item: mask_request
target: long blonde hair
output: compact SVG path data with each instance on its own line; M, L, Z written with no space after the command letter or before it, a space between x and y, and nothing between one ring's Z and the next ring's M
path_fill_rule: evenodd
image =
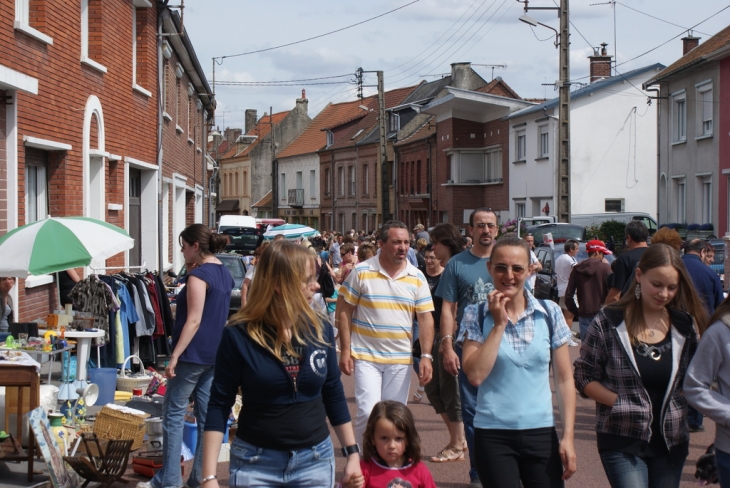
M307 282L307 263L311 263L311 269L315 270L313 255L307 249L285 240L280 240L272 243L265 249L258 261L247 302L229 321L229 325L239 325L245 328L252 339L282 361L281 351L283 346L291 356L298 356L293 347L292 342L300 344L313 343L325 343L322 318L313 310L302 292L302 285ZM293 324L291 331L291 341L285 340L286 324Z
M665 266L671 266L679 273L679 286L675 296L667 307L686 312L693 317L699 335L704 332L707 326L707 314L702 301L695 290L693 282L686 269L677 251L672 247L662 243L650 245L642 255L636 267L645 273L652 269ZM643 310L642 301L634 296L637 283L634 276L629 291L616 302L607 306L624 310L624 316L628 333L633 343L639 333L646 328Z

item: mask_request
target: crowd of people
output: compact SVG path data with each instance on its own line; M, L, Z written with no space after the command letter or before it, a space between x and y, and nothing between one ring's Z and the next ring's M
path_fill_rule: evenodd
M596 442L608 483L613 487L679 487L691 431L702 430L702 414L716 421L716 463L720 486L730 487L730 372L730 301L724 299L719 278L706 266L708 250L703 241L689 241L682 256L666 232L648 244L648 230L638 221L626 225L627 249L610 266L604 258L612 253L599 239L586 242L587 260L577 262L578 241L565 241L562 257L555 263L560 303L535 298L530 280L540 269L532 237L498 236L497 214L482 207L469 216L469 243L456 226L444 222L427 231L419 224L414 230L397 221L386 222L377 233L334 233L301 242L277 240L258 249L246 275L240 311L226 321L229 276L214 254L222 243L204 227L190 226L179 236L186 262L193 265L178 311L165 399L164 448L171 463L140 488L183 487L175 457L179 455L183 405L193 396L201 438L186 487L218 488L217 461L227 421L238 394L242 400L230 464L229 486L435 487L427 464L464 461L471 486L502 487L560 487L576 472L578 455L574 447L576 393L596 402ZM426 459L408 401L424 401L424 395L445 424L444 448ZM340 374L354 377L356 413L351 419ZM335 473L335 448L329 434L328 422L347 461L342 473ZM576 343L571 328L577 319L581 353L572 364L568 348ZM410 397L412 366L423 389ZM558 406L560 429L556 429L553 404Z

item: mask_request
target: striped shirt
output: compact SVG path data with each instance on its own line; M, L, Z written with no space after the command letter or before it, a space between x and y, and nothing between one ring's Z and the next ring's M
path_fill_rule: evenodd
M356 359L388 364L410 364L412 359L412 323L414 314L432 312L434 308L429 287L426 278L417 268L408 263L403 271L393 278L384 271L377 255L357 265L340 288L339 293L347 302L355 307L351 325L351 356Z

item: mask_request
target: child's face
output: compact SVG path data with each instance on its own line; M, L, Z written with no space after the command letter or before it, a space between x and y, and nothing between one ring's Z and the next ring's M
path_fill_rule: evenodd
M395 424L389 420L381 417L376 423L373 435L373 442L377 452L381 459L391 467L402 467L405 462L405 452L407 445L407 441L404 432L396 428Z

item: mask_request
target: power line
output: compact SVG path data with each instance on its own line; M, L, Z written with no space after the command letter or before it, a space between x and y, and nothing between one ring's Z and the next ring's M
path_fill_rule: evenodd
M252 51L232 55L228 55L217 58L222 59L243 56L269 51L302 43L327 36L336 33L361 25L407 7L420 1L421 0L414 0L406 4L386 12L348 26L315 36L301 40L273 47Z
M286 83L305 82L314 81L347 77L353 76L352 72L347 74L330 76L313 78L290 80L268 81L237 82L239 81L217 81L216 83L243 84L258 84L281 83Z
M253 82L216 82L217 85L226 86L260 86L264 87L273 86L303 86L326 85L337 85L348 84L352 85L355 83L352 81L339 81L335 82L328 82L294 83L281 83L267 82L263 83Z
M641 11L620 2L614 2L636 12L654 19L676 27L679 27L688 30L690 30L682 26L665 20L652 15ZM708 36L712 35L703 32L697 31L697 33L702 34Z

